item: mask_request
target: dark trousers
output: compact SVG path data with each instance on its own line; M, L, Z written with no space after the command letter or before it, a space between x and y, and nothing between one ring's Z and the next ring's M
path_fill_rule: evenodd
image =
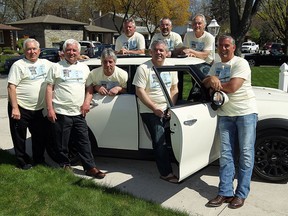
M10 103L8 103L8 112L10 128L10 131L14 147L15 153L16 158L19 166L23 166L28 163L31 164L32 162L29 156L26 152L26 145L27 127L31 135L32 146L32 150L33 162L36 164L44 163L45 159L44 160L45 144L45 127L46 121L42 114L42 110L33 111L25 109L19 106L20 113L21 117L20 120L16 120L11 117L12 113L12 107Z
M52 132L55 145L55 161L61 166L70 165L69 152L69 140L71 136L71 132L73 131L74 142L76 147L83 166L84 170L88 170L92 168L96 167L93 155L92 156L91 146L88 133L88 127L85 119L82 115L74 116L69 116L57 114L57 118L56 122L51 124L52 128Z
M161 118L152 113L141 113L141 117L149 132L152 140L152 144L155 156L156 164L159 171L162 176L166 176L172 173L172 167L170 161L169 150L168 152L167 144L165 141L165 128L164 128L166 123L163 120L163 118Z

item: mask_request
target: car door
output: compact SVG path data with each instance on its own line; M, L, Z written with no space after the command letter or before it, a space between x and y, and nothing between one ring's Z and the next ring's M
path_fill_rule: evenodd
M158 79L161 79L161 73L169 71L178 71L179 82L178 87L180 89L178 98L181 98L176 105L173 105L165 88L162 88L165 93L169 106L169 110L171 118L170 121L170 130L171 144L175 158L179 164L179 181L181 181L209 164L219 157L219 143L216 130L217 126L217 112L211 108L207 91L202 85L197 73L192 68L187 66L188 67L169 67L155 68ZM162 87L164 86L164 82L160 80Z

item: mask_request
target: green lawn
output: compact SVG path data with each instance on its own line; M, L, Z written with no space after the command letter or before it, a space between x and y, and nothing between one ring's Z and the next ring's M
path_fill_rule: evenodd
M255 86L263 86L267 87L278 88L279 76L280 71L280 67L272 67L268 66L266 67L253 67L251 68L252 74L252 85Z
M11 216L17 215L26 216L58 215L65 216L91 216L139 216L183 216L188 214L174 210L163 208L158 204L136 198L128 194L112 188L100 186L91 180L78 177L71 173L60 169L39 166L26 171L15 168L15 158L6 151L0 150L0 186L1 190L0 201L0 215Z

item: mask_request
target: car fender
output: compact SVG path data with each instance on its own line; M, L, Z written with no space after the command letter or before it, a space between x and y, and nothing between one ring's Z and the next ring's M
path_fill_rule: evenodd
M265 119L258 121L257 126L257 132L260 133L263 131L270 129L280 129L288 131L288 119L275 118L271 118L269 119Z

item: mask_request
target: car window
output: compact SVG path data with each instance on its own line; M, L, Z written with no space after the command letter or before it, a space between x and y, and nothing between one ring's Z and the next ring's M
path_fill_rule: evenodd
M163 73L164 72L169 72L173 71L177 72L178 76L178 92L179 90L177 102L175 105L172 105L172 101L170 99L170 106L182 106L194 104L197 104L210 101L209 91L202 85L202 79L205 77L203 73L196 67L185 66L179 67L172 67L167 66L163 67L155 68L155 70L159 74ZM161 78L161 75L157 76ZM168 92L166 92L166 95L168 95Z

